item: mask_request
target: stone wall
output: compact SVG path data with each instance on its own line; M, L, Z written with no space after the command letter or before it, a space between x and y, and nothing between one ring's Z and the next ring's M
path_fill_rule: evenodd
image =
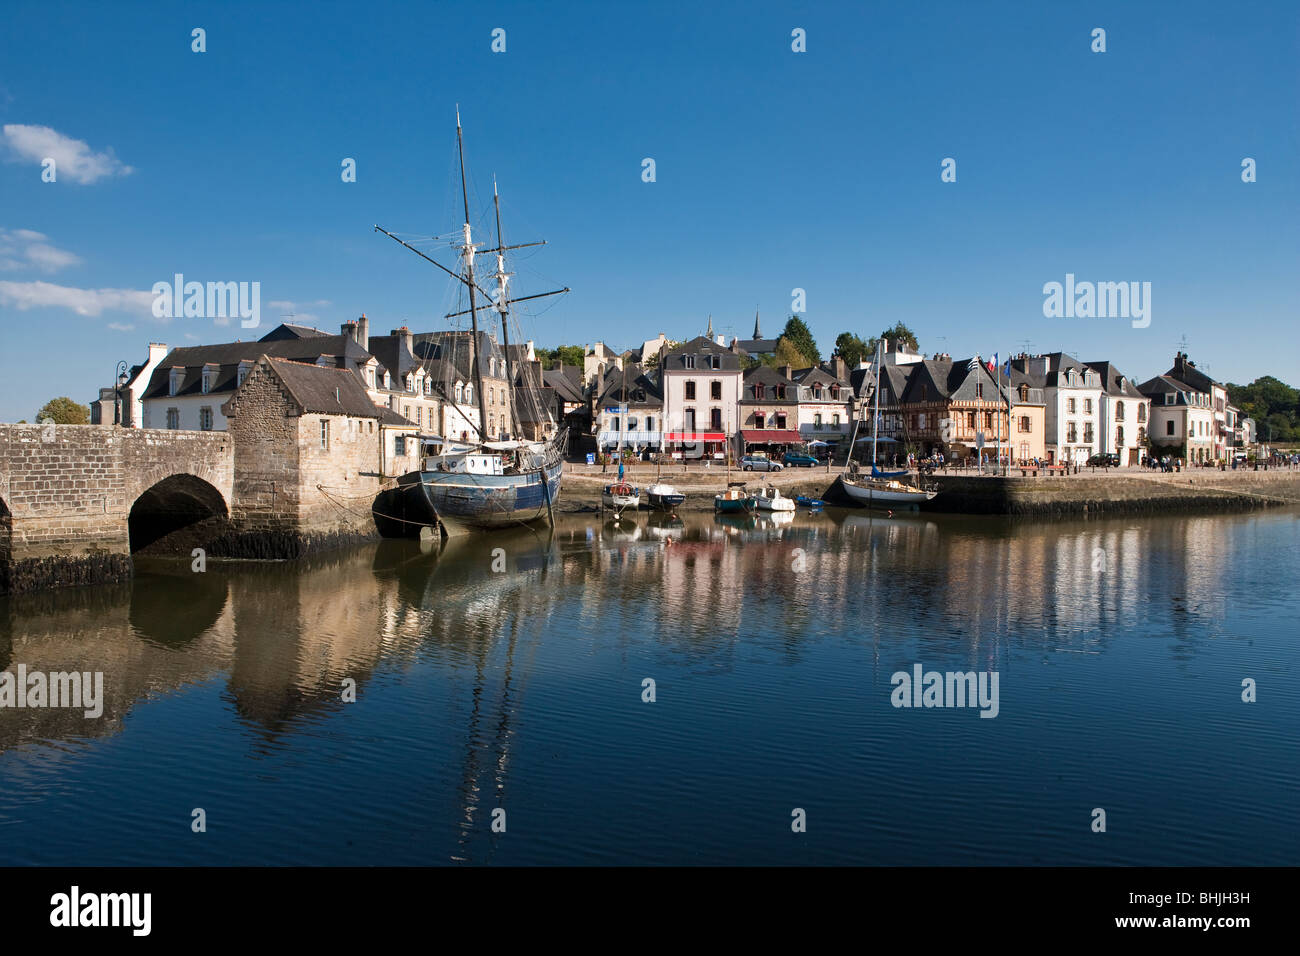
M192 475L210 483L222 499L230 500L232 462L227 436L213 433L156 431L105 426L43 425L0 425L0 496L9 514L0 530L0 592L26 591L56 586L123 580L131 574L129 519L132 504L153 485L175 474Z

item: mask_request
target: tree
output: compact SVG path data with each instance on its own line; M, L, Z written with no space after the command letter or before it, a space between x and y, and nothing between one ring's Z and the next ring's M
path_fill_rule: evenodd
M862 359L869 357L869 351L867 343L853 333L843 332L836 338L834 354L840 357L851 368L855 368Z
M815 365L820 362L820 353L811 332L807 326L798 316L791 315L778 339L790 342L804 359L803 363L788 363L806 366Z
M873 357L879 342L883 339L894 339L897 343L906 345L914 352L920 352L918 339L915 335L905 324L900 321L893 326L882 331L879 336L872 337L867 343L866 352Z
M772 360L772 366L777 367L789 365L795 368L803 368L814 363L807 361L806 355L799 350L790 340L783 336L778 341L776 352Z
M43 422L48 418L56 424L64 424L83 425L89 423L89 407L80 404L67 397L58 397L47 402L36 414L36 422Z
M555 360L560 360L563 364L582 367L586 353L585 347L577 345L561 345L554 349L535 347L534 351L543 368L550 368Z

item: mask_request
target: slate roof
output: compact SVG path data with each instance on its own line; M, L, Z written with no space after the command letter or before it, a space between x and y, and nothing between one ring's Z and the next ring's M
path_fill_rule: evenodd
M664 372L740 371L740 358L738 354L703 336L699 336L667 352L662 356L660 364ZM719 369L711 369L708 363L703 356L720 355ZM689 354L696 357L696 368L686 368L685 359Z
M563 401L571 403L584 403L586 399L581 385L582 369L575 366L564 365L557 369L543 370L543 379L546 386L552 388Z
M470 360L470 340L472 332L467 331L450 330L428 333L417 333L413 335L413 348L415 357L427 365L436 360L441 360L454 367L462 382L472 382L473 376ZM480 329L477 340L478 346L475 352L482 376L491 377L489 358L496 358L499 369L505 357L494 338L486 331ZM506 378L504 372L498 372L497 378Z
M292 399L303 412L377 419L383 418L383 410L373 403L356 375L344 369L326 368L286 359L268 357L262 361L277 376Z
M770 354L776 352L779 340L777 339L750 339L748 340L736 340L734 344L743 351L750 354Z
M743 377L740 403L787 404L798 405L798 387L796 382L786 378L783 373L774 368L760 365L748 371ZM776 388L779 384L786 387L786 398L776 399ZM760 384L764 386L764 398L755 398L755 386Z
M314 363L323 355L335 366L356 373L360 366L369 360L370 354L349 337L342 335L320 335L299 338L295 336L280 339L173 348L155 368L141 399L170 396L170 369L175 366L182 366L186 371L176 394L180 396L202 394L202 375L205 365L217 365L218 374L209 393L233 393L236 387L238 369L241 362L254 362L263 355Z
M1103 390L1110 396L1140 399L1142 396L1133 382L1121 372L1110 362L1087 362L1087 366L1097 372L1101 376Z
M639 365L634 363L627 363L625 367L627 375L628 406L655 407L662 405L663 395L661 385ZM624 371L611 367L600 386L598 404L602 407L607 403L620 404L624 402L623 384L624 380Z
M265 335L260 341L264 342L323 337L328 337L330 334L308 326L286 323L282 323Z
M423 364L406 347L401 335L376 336L371 335L368 341L368 350L390 374L395 390L399 390L406 374L419 368Z

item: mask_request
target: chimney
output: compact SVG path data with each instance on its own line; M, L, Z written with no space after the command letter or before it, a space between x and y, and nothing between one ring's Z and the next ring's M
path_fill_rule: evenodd
M413 334L406 325L390 331L391 336L400 338L401 342L412 355L414 354L413 345Z
M844 380L848 380L848 369L847 364L840 355L835 355L833 361L834 373L837 378Z
M356 343L368 351L369 341L369 324L366 315L363 313L357 323Z
M348 321L341 324L341 334L355 342L357 341L357 323L354 321Z
M562 370L563 366L563 361L557 358L553 360L552 370L558 371Z
M784 378L791 381L793 377L793 369L791 365L787 364L782 367L781 371Z
M168 351L168 346L164 343L154 343L150 342L148 349L148 365L155 365L165 357Z

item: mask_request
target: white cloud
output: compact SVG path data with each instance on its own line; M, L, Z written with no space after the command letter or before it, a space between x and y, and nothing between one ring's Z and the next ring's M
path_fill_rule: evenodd
M61 179L66 178L81 184L91 184L102 178L129 175L134 169L122 163L115 157L111 148L104 152L95 153L86 142L69 137L49 127L6 123L3 127L3 142L18 160L27 160L40 164L47 158L55 159L57 176Z
M52 273L64 268L80 264L82 260L77 255L49 244L44 234L26 229L8 230L0 229L0 271L13 271L35 268L43 272Z
M107 324L107 328L118 331L127 332L133 331L135 327L133 324L125 324L113 322Z
M152 318L153 292L124 289L83 289L58 285L41 281L23 282L0 281L0 305L10 306L22 311L37 308L65 308L83 316L99 316L103 311L132 313Z

